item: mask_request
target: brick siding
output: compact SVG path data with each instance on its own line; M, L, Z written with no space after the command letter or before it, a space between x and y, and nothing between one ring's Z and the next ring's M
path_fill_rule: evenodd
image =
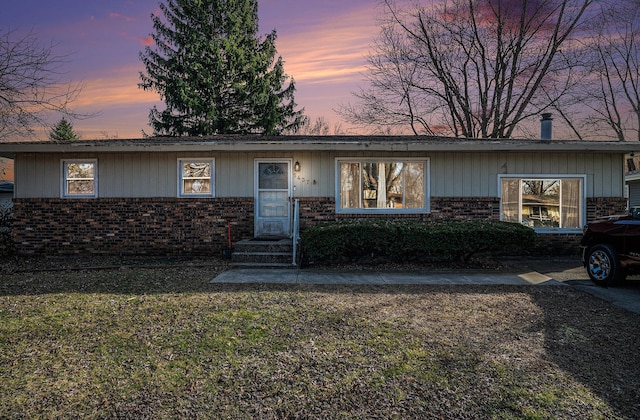
M499 220L500 211L498 198L485 198L435 197L431 198L431 212L427 214L399 214L395 215L383 214L358 214L342 213L336 214L334 197L314 197L312 198L300 198L301 218L301 227L307 227L322 222L339 220L381 218L408 219L416 220L447 219L488 219Z
M612 197L605 198L587 198L587 221L592 221L599 217L602 217L615 214L624 214L626 210L627 204L626 198Z
M233 240L253 236L253 198L188 199L172 198L125 198L107 199L70 200L66 199L14 199L14 238L18 252L25 254L76 254L81 253L102 254L201 255L221 252L227 242L227 226L230 221Z
M431 217L434 219L467 219L500 220L500 199L491 197L471 197L467 198L451 197L435 197L431 199Z
M320 223L334 221L336 220L335 201L333 197L299 197L300 213L300 226L302 231L303 229Z
M24 254L78 254L83 253L102 254L195 255L218 254L227 245L227 224L231 224L232 241L253 237L254 213L254 198L100 198L93 199L15 199L13 235L18 252ZM300 197L301 229L325 222L358 218L388 218L421 220L442 219L485 219L500 220L500 198L450 197L432 197L430 214L382 215L336 214L334 197ZM550 234L540 235L539 253L571 253L575 251L580 238L580 234ZM596 198L587 200L587 221L605 215L623 213L627 204L625 198Z
M560 256L560 255L569 256L573 255L578 256L580 252L579 244L582 237L582 233L565 234L557 233L555 234L538 234L538 243L536 249L532 250L532 254L537 255Z

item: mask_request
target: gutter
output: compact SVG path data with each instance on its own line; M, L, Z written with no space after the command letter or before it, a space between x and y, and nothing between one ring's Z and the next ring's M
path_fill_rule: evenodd
M319 136L311 137L289 136L214 136L206 138L173 138L114 140L101 140L63 143L39 142L0 143L0 157L14 158L17 153L84 153L107 152L117 153L136 152L229 152L298 151L345 151L424 152L548 152L553 151L582 152L630 153L639 150L639 144L628 142L593 141L531 140L462 139L407 136Z

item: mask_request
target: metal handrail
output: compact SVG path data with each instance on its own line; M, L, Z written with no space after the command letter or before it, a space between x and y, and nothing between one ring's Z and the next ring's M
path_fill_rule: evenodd
M293 245L293 258L292 265L296 267L297 253L297 249L300 238L300 221L299 200L295 198L294 204L293 233L292 237Z

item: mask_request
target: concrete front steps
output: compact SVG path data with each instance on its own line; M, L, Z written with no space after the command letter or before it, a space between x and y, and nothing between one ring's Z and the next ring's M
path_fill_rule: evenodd
M231 255L231 261L230 266L234 267L251 268L296 268L293 264L293 243L291 238L268 240L254 239L242 240L234 244L234 250Z

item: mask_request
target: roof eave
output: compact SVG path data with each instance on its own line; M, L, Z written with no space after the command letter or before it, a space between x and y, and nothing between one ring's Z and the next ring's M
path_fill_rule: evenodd
M95 141L60 143L45 142L31 143L0 143L0 156L12 158L18 153L88 153L105 152L116 153L139 152L239 152L286 151L345 151L428 152L534 152L554 151L632 153L640 150L640 144L627 142L583 141L499 140L449 139L427 140L410 137L406 139L394 137L387 140L383 137L363 137L352 138L338 137L297 138L292 140L279 138L266 138L258 140L243 140L177 141L170 139L154 142L144 141Z

